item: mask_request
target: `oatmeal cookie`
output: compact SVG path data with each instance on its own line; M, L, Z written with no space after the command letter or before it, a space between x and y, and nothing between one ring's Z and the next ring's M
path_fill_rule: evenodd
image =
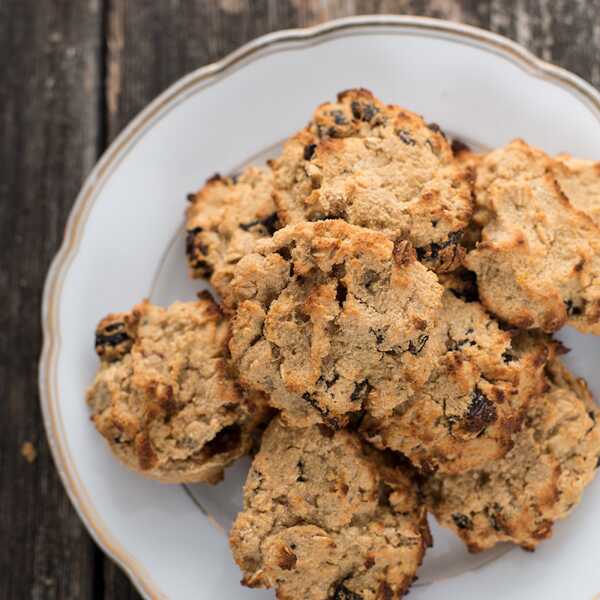
M461 245L468 251L472 250L481 239L481 232L484 226L490 221L491 217L490 212L482 206L475 203L475 173L484 155L471 152L469 149L461 149L455 152L455 161L467 168L470 175L468 182L470 187L473 209L469 222L465 229L460 241Z
M413 394L426 382L438 352L433 334L441 304L442 289L435 274L418 262L410 244L404 240L395 244L382 234L339 221L331 220L314 223L305 222L285 227L268 240L259 242L256 253L245 257L238 264L224 300L227 308L236 312L232 322L231 355L243 384L268 394L272 405L282 410L287 423L302 426L322 421L334 427L345 426L350 418L359 418L364 410L386 415Z
M212 299L204 298L196 302L176 303L166 309L142 301L129 312L109 315L99 323L96 333L96 350L102 362L94 382L87 392L87 400L92 412L92 420L116 456L127 466L142 474L161 481L176 483L206 481L214 484L221 479L225 467L250 450L254 434L266 415L266 403L259 393L244 393L227 372L225 356L229 326Z
M242 583L250 587L275 588L278 600L372 600L401 598L411 584L430 539L423 508L419 501L417 491L407 471L393 463L391 458L366 447L355 434L347 431L334 432L320 425L298 429L289 429L276 417L264 434L260 451L254 460L244 488L244 511L237 516L230 535L230 543L234 557L244 575Z
M317 108L309 125L286 143L281 157L273 162L275 199L280 217L284 224L327 219L342 219L349 223L382 232L392 239L408 239L416 249L419 259L437 271L450 271L460 263L462 251L459 241L468 222L472 209L468 179L469 170L453 160L452 150L440 128L434 124L427 125L420 116L394 105L385 105L366 90L358 89L340 93L336 103L325 103Z
M563 193L552 173L552 160L542 152L518 140L485 156L477 169L475 192L477 204L491 212L491 220L483 227L481 243L465 257L465 265L476 273L480 297L487 308L506 321L520 328L539 328L550 333L567 323L586 333L600 334L600 229L588 216L573 208Z
M379 448L388 448L401 452L425 472L461 473L503 456L510 449L512 434L520 428L522 418L532 396L540 391L543 384L543 368L552 346L541 336L525 333L518 334L504 330L473 297L473 291L468 280L455 278L445 282L447 289L443 297L443 307L436 334L441 337L442 350L428 381L412 398L395 409L393 415L378 418L369 413L361 423L361 433Z
M487 549L499 542L510 541L532 551L542 540L550 536L554 522L565 517L579 501L583 491L595 475L598 466L600 453L600 414L583 380L573 377L559 361L555 359L547 367L547 390L531 402L522 431L515 435L515 445L503 459L493 461L481 469L452 476L434 475L426 485L426 499L440 524L451 529L465 541L471 551L475 552Z
M578 210L588 215L596 225L600 226L600 161L595 161L575 159L569 156L564 155L556 158L553 164L553 172L561 189L572 205Z
M217 175L208 180L203 188L195 194L190 196L190 204L186 212L186 251L190 273L195 278L208 278L217 291L221 294L228 283L233 266L243 256L251 252L257 239L272 235L276 228L278 222L272 197L273 181L271 169L251 167L246 168L238 177L222 177Z

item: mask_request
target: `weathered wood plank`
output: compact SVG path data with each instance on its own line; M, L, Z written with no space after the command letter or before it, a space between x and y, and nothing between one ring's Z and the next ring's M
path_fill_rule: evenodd
M487 26L492 30L517 41L529 49L539 57L564 67L578 74L596 86L600 88L600 63L597 59L600 55L600 0L490 0Z
M47 268L61 241L65 220L82 180L92 166L97 154L98 94L100 54L99 0L38 2L34 0L3 0L0 4L0 176L0 287L3 293L0 315L0 494L0 599L92 599L93 593L95 547L75 513L61 485L45 439L37 396L37 365L41 340L39 317L41 292ZM26 440L31 442L38 456L30 463L19 451Z

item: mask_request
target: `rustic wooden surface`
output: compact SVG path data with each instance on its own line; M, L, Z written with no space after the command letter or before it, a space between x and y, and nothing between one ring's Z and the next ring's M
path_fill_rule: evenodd
M0 502L0 599L113 600L140 598L123 574L96 547L80 523L63 490L46 443L38 404L36 375L41 339L39 316L41 293L47 267L61 241L64 224L81 182L107 144L158 93L188 71L219 58L252 38L277 29L304 26L351 14L382 13L415 14L446 18L487 28L517 40L539 56L570 69L600 88L600 0L219 0L159 0L0 0L0 224L2 309L0 313ZM31 464L21 453L22 444L30 441L38 455Z

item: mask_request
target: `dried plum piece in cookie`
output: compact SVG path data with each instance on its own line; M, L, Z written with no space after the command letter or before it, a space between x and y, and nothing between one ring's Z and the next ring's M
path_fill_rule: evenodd
M235 521L230 534L230 544L235 559L243 573L243 584L250 587L275 588L278 599L329 600L371 600L401 598L412 583L430 539L425 513L410 472L394 463L391 458L368 447L354 434L345 430L334 432L320 425L304 428L287 428L280 418L275 418L264 433L260 451L254 459L244 489L244 508Z
M453 155L454 159L460 161L469 161L472 157L476 157L477 155L465 141L458 137L454 137L449 140L450 145Z
M443 290L434 274L417 261L414 250L407 241L394 243L381 233L350 225L342 221L332 220L313 223L305 222L283 228L270 239L259 242L254 253L239 261L224 300L226 309L234 312L230 345L231 356L243 384L268 394L270 403L282 411L286 422L300 426L322 422L334 427L343 427L359 412L364 410L387 414L417 391L427 380L438 352L434 333Z
M129 312L111 315L102 321L96 334L96 348L101 360L100 368L87 394L93 422L116 456L126 465L139 473L158 480L175 483L204 481L215 483L221 479L225 467L250 450L256 433L268 414L265 400L260 394L242 391L226 370L226 356L229 325L212 299L204 298L196 302L176 303L165 309L146 302L137 305Z
M583 490L591 481L596 473L600 455L600 413L583 381L575 377L556 359L547 366L547 389L532 401L526 415L523 428L515 437L515 445L504 458L490 463L475 471L449 476L435 474L425 486L427 502L440 524L451 529L462 538L472 552L484 550L500 542L512 542L532 551L542 540L550 537L554 522L567 516L580 500Z
M446 279L443 307L436 332L443 350L437 358L428 382L410 399L396 408L391 416L379 415L373 410L362 420L360 432L376 446L401 452L424 472L461 473L503 456L511 447L513 433L520 428L522 418L530 400L543 387L543 367L553 348L545 336L527 333L514 334L501 328L476 300L465 302L465 282L457 278L452 282Z
M585 333L600 334L600 228L585 214L573 208L557 183L552 171L552 160L542 152L518 140L483 157L477 169L475 191L476 203L488 211L489 220L482 229L482 240L465 258L465 266L476 273L480 296L485 306L508 323L521 328L539 328L549 333L567 323Z
M283 224L341 218L351 224L380 231L392 239L407 239L416 248L422 261L436 271L448 271L459 265L463 249L458 242L472 212L469 178L470 171L453 160L452 151L439 127L428 126L421 117L397 106L383 104L368 91L360 89L339 93L337 102L323 104L317 108L309 125L286 143L281 156L272 163L277 210Z
M241 257L251 252L256 240L272 235L278 225L278 221L272 196L273 186L270 168L247 167L238 177L222 177L217 175L208 180L203 188L195 194L190 195L190 204L186 212L186 251L190 273L195 278L208 278L219 293L227 286L232 267Z
M105 362L110 362L122 359L131 349L135 335L135 331L134 327L135 323L130 317L129 313L115 313L108 315L99 322L95 332L95 350L100 359Z
M452 272L461 266L464 255L464 249L461 242L465 232L461 230L456 232L451 233L445 241L441 242L433 242L417 249L417 257L421 262L440 273Z
M589 216L596 225L600 226L600 161L576 159L567 155L556 156L552 166L552 171L561 189L573 207Z

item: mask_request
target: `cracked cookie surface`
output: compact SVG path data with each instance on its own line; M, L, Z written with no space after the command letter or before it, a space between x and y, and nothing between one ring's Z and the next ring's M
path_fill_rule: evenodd
M254 459L244 489L244 511L237 516L230 535L230 544L236 561L244 574L243 583L250 587L275 587L278 600L372 600L401 598L410 586L430 540L423 507L417 498L417 489L404 469L393 464L391 458L369 447L350 431L334 432L321 425L289 430L279 418L275 418L264 433L260 451Z
M281 410L288 423L301 426L323 421L333 427L343 426L366 411L381 415L388 414L426 382L438 352L433 334L441 303L442 288L435 275L416 260L415 253L408 242L393 243L382 234L339 221L323 221L289 226L257 245L257 252L240 260L224 300L226 307L234 312L230 348L232 361L237 367L242 383L268 394L272 405Z
M578 210L588 215L596 225L600 226L600 162L587 160L577 159L565 155L557 157L553 164L553 172L561 189L572 205Z
M527 413L522 431L515 435L515 445L503 459L494 461L479 470L452 476L434 475L425 486L427 501L440 524L453 530L475 552L489 548L499 542L509 541L531 550L550 535L554 522L565 517L579 501L583 491L593 478L597 470L600 453L600 414L583 380L576 378L556 359L547 367L547 390L532 401Z
M96 331L96 350L102 362L94 382L87 392L87 401L91 409L93 422L114 453L125 465L142 474L162 481L175 483L204 481L215 483L221 479L225 467L249 451L253 443L253 435L267 414L266 403L260 394L243 392L227 372L225 356L228 333L228 323L212 299L205 298L196 302L176 303L165 309L143 301L127 313L111 314L101 321Z
M242 257L251 252L257 240L272 235L278 223L272 196L273 188L271 169L252 167L245 168L237 178L215 175L197 193L190 196L190 204L186 212L186 251L190 273L195 278L207 278L221 295L229 282L232 268Z
M342 219L352 224L383 232L392 239L408 239L416 249L419 259L436 271L450 271L460 263L463 248L458 243L472 211L468 179L470 171L452 160L452 151L441 129L435 124L427 125L420 116L394 105L385 105L366 90L359 89L342 92L335 103L325 103L317 108L309 125L286 143L281 156L272 163L274 173L275 199L281 220L285 224L326 219Z
M482 158L477 169L475 188L476 203L488 211L489 222L483 227L481 242L465 257L465 266L476 272L480 297L487 308L512 325L522 328L540 328L549 332L557 330L566 323L585 333L600 334L600 230L587 215L573 208L561 190L552 172L552 158L518 140L505 147L490 153Z
M524 412L533 394L538 393L543 383L543 368L549 352L549 344L544 337L524 332L516 335L502 329L473 297L469 282L453 277L445 281L446 288L436 334L440 340L438 346L442 348L428 382L410 399L396 408L391 416L380 418L367 415L361 423L361 433L376 446L401 452L425 472L461 473L503 456L511 446L512 434L519 429Z

